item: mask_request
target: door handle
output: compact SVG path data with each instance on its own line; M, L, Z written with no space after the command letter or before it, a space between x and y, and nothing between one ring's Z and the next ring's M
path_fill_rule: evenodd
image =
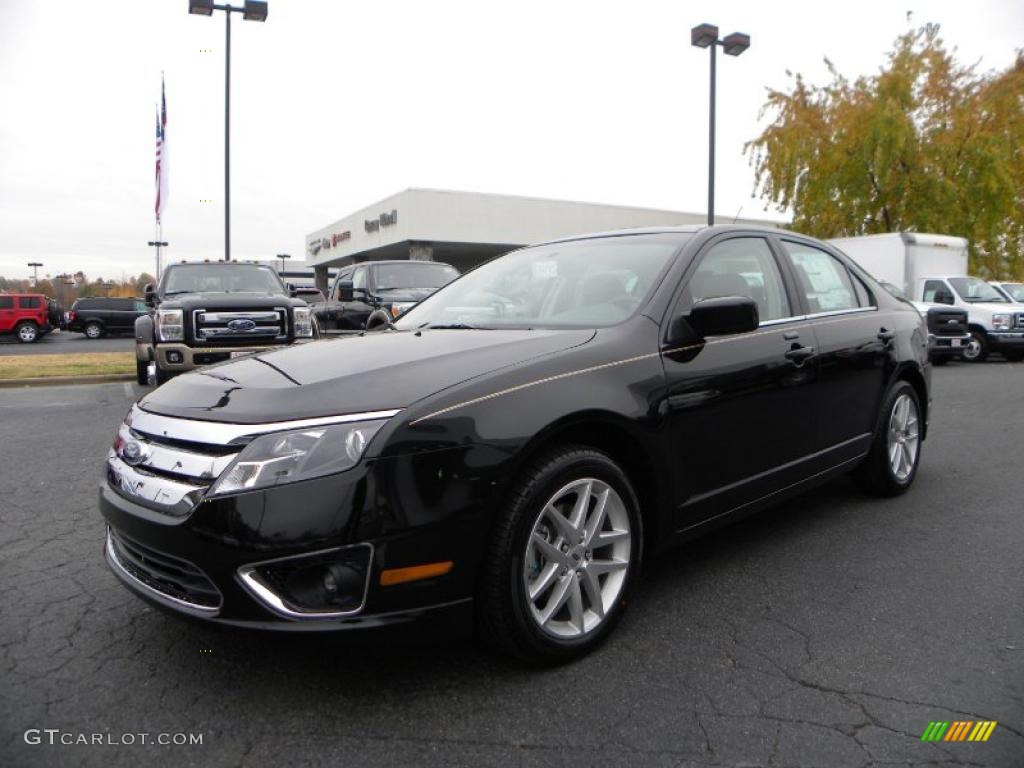
M795 346L785 353L785 357L789 360L799 365L811 357L815 354L815 350L813 347L805 346Z
M876 337L887 344L891 342L895 337L895 332L882 327Z

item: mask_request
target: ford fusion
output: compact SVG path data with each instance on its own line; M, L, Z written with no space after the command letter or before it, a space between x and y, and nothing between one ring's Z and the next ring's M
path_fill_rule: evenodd
M826 244L788 232L732 227L635 230L568 239L525 248L488 262L438 291L381 331L262 353L184 374L142 398L127 414L109 454L98 500L107 525L106 560L126 587L163 608L222 625L279 630L351 630L435 617L443 621L473 617L481 637L499 650L536 662L560 662L594 649L620 620L646 557L847 472L878 495L899 495L911 485L919 465L929 406L928 332L914 307L891 296L853 262Z

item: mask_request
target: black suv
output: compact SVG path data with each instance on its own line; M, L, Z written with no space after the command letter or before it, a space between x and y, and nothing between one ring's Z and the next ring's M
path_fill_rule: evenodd
M147 314L148 309L144 301L134 298L83 298L75 301L70 311L66 330L83 333L88 339L98 339L108 334L133 334L136 319Z
M343 268L337 275L328 300L313 305L313 313L320 328L325 331L360 331L394 319L421 300L459 276L458 270L446 263L414 261L381 261L356 264Z
M149 362L155 363L157 384L161 384L174 375L200 366L254 353L314 337L309 308L305 301L294 297L294 289L284 284L272 268L251 263L219 262L174 263L165 269L158 286L146 285L146 304L154 308L153 313L135 321L138 382L147 384Z

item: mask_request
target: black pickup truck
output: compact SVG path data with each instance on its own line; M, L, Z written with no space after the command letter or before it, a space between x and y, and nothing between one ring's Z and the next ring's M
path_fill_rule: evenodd
M137 319L135 325L138 382L147 384L149 363L155 363L156 383L161 384L175 374L201 366L313 338L314 328L307 302L293 296L294 289L284 284L274 270L266 266L241 262L196 262L169 265L163 272L159 285L147 284L145 300L152 312Z
M325 332L362 331L375 324L397 319L403 312L459 276L458 270L443 262L406 261L367 262L346 266L339 271L327 300L313 305L312 310L319 328Z

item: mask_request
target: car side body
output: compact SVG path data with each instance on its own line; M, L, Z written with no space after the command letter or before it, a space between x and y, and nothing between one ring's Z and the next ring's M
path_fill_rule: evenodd
M915 307L890 295L840 252L818 241L783 231L738 227L637 229L559 241L555 244L636 242L672 245L673 255L639 305L620 322L603 327L473 329L413 327L307 344L203 369L161 386L136 404L109 456L99 504L109 528L107 559L126 585L153 603L219 623L298 631L352 629L420 618L429 612L470 611L488 603L480 588L488 580L501 513L535 467L560 446L595 451L620 468L639 508L633 537L649 555L785 499L859 467L888 428L883 408L895 387L917 402L923 441L929 407L928 330ZM249 436L340 419L380 423L362 457L347 471L257 490L218 494L214 487ZM281 562L295 566L323 553L349 558L359 580L345 611L314 610L274 571ZM750 332L705 335L699 332L698 309L768 307L772 290L786 308L754 322ZM702 271L709 264L737 263L751 247L771 268L774 288L760 277ZM206 592L193 595L182 578L143 572L161 558L196 569ZM186 476L165 464L180 447L205 458ZM405 582L391 576L424 565L447 564L447 569ZM586 290L608 289L608 274Z
M96 339L109 334L133 334L136 320L148 314L149 310L142 298L125 298L91 297L76 300L72 306L68 317L67 330L84 334L87 338Z
M29 293L6 293L0 295L0 334L12 334L22 343L34 343L59 326L59 310L53 300L43 294Z

